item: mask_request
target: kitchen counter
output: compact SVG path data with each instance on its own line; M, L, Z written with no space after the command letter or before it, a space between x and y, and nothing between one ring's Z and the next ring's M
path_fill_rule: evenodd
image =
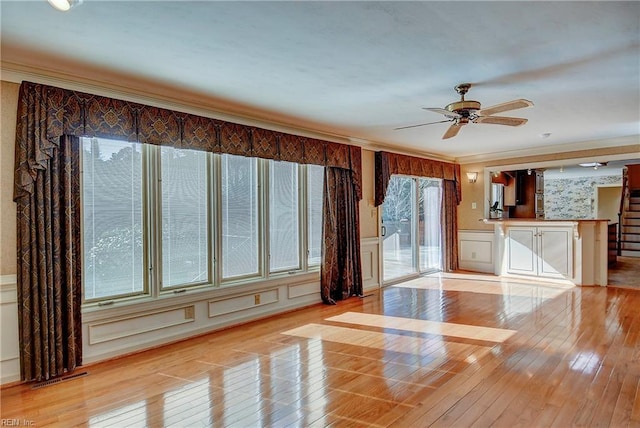
M555 220L509 218L505 219L484 219L485 224L494 224L495 274L503 276L532 277L542 280L568 282L575 285L607 285L607 241L608 237L607 226L609 221L604 219L559 219Z

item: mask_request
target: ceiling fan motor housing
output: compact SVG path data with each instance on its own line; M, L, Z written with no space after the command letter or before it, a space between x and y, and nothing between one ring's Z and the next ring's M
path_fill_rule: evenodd
M481 103L473 100L462 100L448 104L445 108L446 110L457 113L464 117L468 117L472 114L481 109Z

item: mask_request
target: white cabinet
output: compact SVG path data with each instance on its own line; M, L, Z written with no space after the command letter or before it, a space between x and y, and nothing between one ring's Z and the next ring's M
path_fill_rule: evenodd
M573 274L573 227L563 227L541 226L537 227L521 226L506 227L505 258L505 263L502 268L509 274L529 275L552 278L571 278Z
M501 220L484 220L494 225L494 244L495 275L509 277L534 277L541 281L579 285L607 285L607 220L562 220L505 219Z

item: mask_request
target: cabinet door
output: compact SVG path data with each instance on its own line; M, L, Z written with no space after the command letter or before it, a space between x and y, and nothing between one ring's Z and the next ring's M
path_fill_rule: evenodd
M536 228L530 227L509 227L507 233L507 241L506 245L507 257L507 261L506 272L514 274L522 274L537 275L536 238Z
M559 278L572 278L572 229L559 227L540 227L537 234L539 239L538 244L538 254L539 258L538 275L541 276Z

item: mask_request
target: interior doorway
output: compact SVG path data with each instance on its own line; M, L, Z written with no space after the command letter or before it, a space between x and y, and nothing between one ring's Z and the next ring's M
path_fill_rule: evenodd
M618 223L618 214L620 211L620 204L622 192L622 187L618 184L615 185L600 185L596 186L596 190L594 198L594 218L599 219L608 219L610 223Z

